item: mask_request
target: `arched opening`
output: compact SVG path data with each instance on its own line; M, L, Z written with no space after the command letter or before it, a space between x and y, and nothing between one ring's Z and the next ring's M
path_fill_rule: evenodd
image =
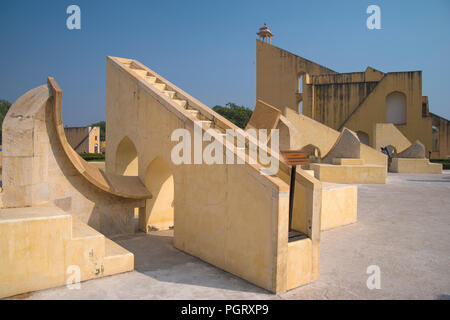
M298 110L299 114L302 114L303 105L303 101L300 101L298 104Z
M320 163L321 161L321 153L320 149L316 146L312 144L308 144L301 149L301 151L306 153L309 159L312 163Z
M117 147L115 159L115 167L114 169L116 174L127 176L138 176L138 160L137 151L134 144L128 137L124 137ZM134 208L134 214L135 232L138 228L139 218L139 208Z
M137 152L135 146L131 140L125 136L119 144L117 148L115 160L115 173L126 176L138 176L138 161Z
M144 231L147 232L154 230L166 230L172 228L174 224L174 181L172 173L169 167L160 157L157 157L148 165L145 176L145 184L146 186L152 194L153 198L146 201L146 206L140 209L141 211L139 217L139 228Z
M361 143L366 144L364 145L368 145L370 144L370 140L369 135L365 132L361 131L357 131L356 133Z
M406 97L403 93L399 92L393 92L386 97L386 122L396 124L406 124Z

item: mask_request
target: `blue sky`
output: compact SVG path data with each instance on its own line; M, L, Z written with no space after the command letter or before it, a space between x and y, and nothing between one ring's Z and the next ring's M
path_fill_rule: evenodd
M222 105L230 101L253 108L255 100L255 42L257 30L265 21L275 34L272 44L341 72L362 71L369 65L385 72L416 70L423 70L423 95L429 95L431 111L450 119L450 78L450 0L411 1L380 1L372 0L320 1L213 0L197 1L193 0L75 1L56 0L25 1L0 0L0 98L13 102L26 91L44 83L49 75L54 76L63 90L63 119L66 126L86 125L105 118L105 56L110 55L137 59L209 106ZM81 7L81 30L67 30L66 25L66 9L71 3ZM371 3L381 7L381 30L367 30L366 25L366 9Z

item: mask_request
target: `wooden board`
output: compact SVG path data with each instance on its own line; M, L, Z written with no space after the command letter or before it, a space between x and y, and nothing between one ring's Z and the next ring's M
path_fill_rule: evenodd
M287 164L292 166L295 165L300 165L309 164L310 162L306 153L299 150L282 150L280 152L283 157L287 163Z

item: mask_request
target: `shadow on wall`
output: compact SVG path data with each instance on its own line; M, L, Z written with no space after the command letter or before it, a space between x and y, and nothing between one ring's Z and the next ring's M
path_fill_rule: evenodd
M114 172L119 175L130 176L138 176L139 172L139 164L137 150L134 143L129 137L125 136L120 142L116 150L115 157L115 165ZM140 212L139 207L135 207L133 216L134 222L133 224L135 232L138 232L139 228L139 216Z
M174 227L174 182L173 175L168 165L160 157L156 157L148 166L145 172L145 185L148 190L152 192L153 198L146 201L145 207L135 209L133 218L138 219L139 230L146 232L157 230L167 230ZM125 136L118 145L115 155L115 173L126 176L139 176L138 155L135 145L131 139Z
M151 230L167 230L174 227L174 180L173 175L169 167L161 157L157 157L148 165L145 176L145 184L149 191L152 192L153 198L146 201L146 207L141 209L139 225L141 230L147 230L148 233Z
M139 272L159 281L222 289L228 290L268 294L273 294L231 274L215 267L175 248L172 243L173 239L173 231L160 231L148 234L142 233L131 236L115 237L113 240L126 249L134 254L135 260L135 271Z
M138 176L138 159L137 152L136 148L134 144L128 137L124 137L119 144L116 151L115 164L115 173L120 175L129 176Z
M361 143L366 144L364 145L370 146L370 140L369 136L366 132L362 131L357 131L356 133Z

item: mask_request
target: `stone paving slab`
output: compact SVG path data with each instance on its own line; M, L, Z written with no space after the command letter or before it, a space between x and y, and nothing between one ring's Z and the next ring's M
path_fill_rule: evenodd
M172 245L172 232L155 232L149 235L141 234L113 239L119 244L135 254L135 271L99 279L82 282L80 290L69 290L65 286L12 297L16 299L244 299L450 299L450 170L441 174L389 174L386 185L359 185L358 200L358 223L322 232L320 279L310 284L279 295L273 294L175 249ZM368 290L366 283L369 274L365 273L370 264L379 266L381 273L381 289Z

